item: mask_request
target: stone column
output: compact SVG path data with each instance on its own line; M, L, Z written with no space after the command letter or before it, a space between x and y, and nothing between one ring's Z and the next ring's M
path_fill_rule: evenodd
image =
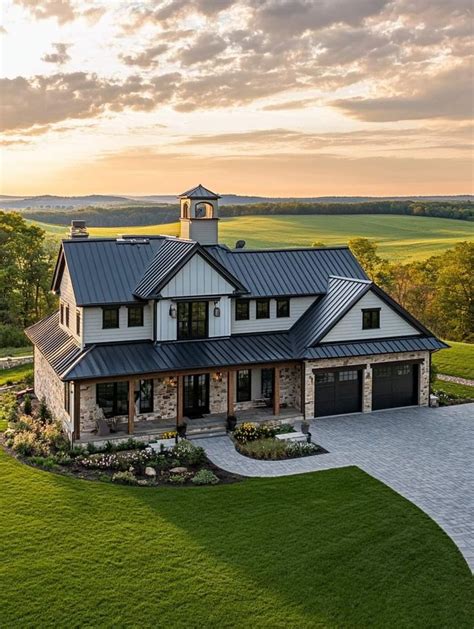
M372 369L370 364L366 364L365 370L363 368L362 375L363 380L362 389L363 398L362 403L362 412L366 413L370 413L372 410L372 386L373 380L372 373Z
M304 389L303 396L304 404L302 409L301 409L305 420L310 419L314 417L314 402L315 404L314 395L314 376L311 363L305 362L302 369L303 377L303 383Z

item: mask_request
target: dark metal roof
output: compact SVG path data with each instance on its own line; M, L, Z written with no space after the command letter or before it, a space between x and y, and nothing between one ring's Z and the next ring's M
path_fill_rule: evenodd
M178 196L178 198L206 199L217 199L221 196L213 192L199 184L199 185L185 192Z
M322 344L318 346L309 348L305 351L304 356L307 359L324 359L363 356L390 353L403 353L417 351L434 351L446 348L450 346L433 336L428 337L422 336L413 336L411 337L406 337L361 341L348 342L331 344Z
M52 367L56 373L60 374L70 367L81 354L81 349L72 337L65 332L59 325L59 312L57 312L26 329L25 332L28 337L35 346L43 355Z
M244 335L200 341L174 342L154 344L150 342L98 345L91 347L84 357L67 372L63 374L63 378L69 380L86 379L134 374L141 374L192 369L233 366L243 364L257 364L284 361L294 359L292 346L288 334L282 333L256 335Z
M231 250L220 245L204 247L249 289L251 297L269 297L283 295L313 295L326 293L329 275L334 275L360 279L368 278L348 247L326 248L267 250Z
M327 292L319 301L314 303L294 325L292 331L296 346L300 352L306 347L317 343L371 287L372 283L368 280L360 280L338 277L329 277Z

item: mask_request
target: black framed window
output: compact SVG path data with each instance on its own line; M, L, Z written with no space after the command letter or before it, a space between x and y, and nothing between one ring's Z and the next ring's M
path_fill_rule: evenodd
M263 319L270 318L270 299L256 299L256 319Z
M103 410L105 417L113 417L117 415L124 415L128 414L128 384L128 381L118 382L100 383L96 385L96 404Z
M251 400L251 370L247 369L237 371L237 402L243 402Z
M65 309L65 323L66 327L69 327L69 306L66 306Z
M102 326L103 329L110 329L119 328L119 307L104 307L102 310L103 319Z
M246 299L237 299L235 307L235 318L237 321L244 320L249 320L250 316L250 300Z
M153 392L153 379L148 379L146 380L139 380L139 389L136 393L136 397L138 394L139 410L140 413L148 413L153 412L154 407L153 400L154 395Z
M265 368L261 370L261 393L263 398L270 398L273 396L274 380L274 368Z
M61 302L60 307L60 323L63 324L64 324L64 306Z
M70 413L70 383L65 381L64 386L64 406L65 410L69 415Z
M144 307L141 305L134 305L128 307L128 327L142 327L144 323Z
M289 317L290 315L290 300L286 298L281 298L276 300L276 314L277 318L282 318Z
M208 301L190 301L188 302L178 302L177 315L177 340L196 339L208 338Z
M375 308L371 309L362 309L362 325L363 329L376 329L380 328L380 308Z
M81 318L80 311L76 311L76 334L79 335L80 335L81 329Z

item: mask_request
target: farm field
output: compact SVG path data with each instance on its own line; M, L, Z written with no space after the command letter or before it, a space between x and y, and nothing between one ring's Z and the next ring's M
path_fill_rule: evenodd
M27 467L0 450L0 507L2 586L2 624L8 628L85 626L94 627L157 626L178 627L424 627L471 628L473 616L470 606L471 574L458 550L438 526L411 503L355 467L273 479L249 479L235 484L204 488L135 488L69 478Z
M457 220L426 217L379 215L340 215L336 216L257 216L225 218L220 221L220 241L232 247L238 239L245 239L249 248L296 247L304 247L311 246L313 242L324 242L327 246L344 245L353 237L365 237L375 240L379 245L380 254L387 258L407 261L412 260L420 260L440 253L462 240L474 240L474 224ZM115 236L121 233L178 235L178 223L146 226L126 227L89 228L92 236ZM50 234L60 237L66 235L67 227L42 223L37 223Z
M460 342L446 341L452 347L450 348L433 354L433 363L437 366L439 373L454 376L470 379L474 380L474 344L462 343Z

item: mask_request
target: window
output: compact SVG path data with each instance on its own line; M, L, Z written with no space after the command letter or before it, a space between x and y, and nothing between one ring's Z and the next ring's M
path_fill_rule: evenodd
M358 378L358 371L356 370L351 370L349 371L340 371L339 374L339 380L340 382L344 381L348 381L357 380Z
M277 299L276 302L276 314L277 318L282 318L291 316L290 315L290 300L288 299Z
M61 302L60 307L60 323L63 324L64 324L64 306Z
M326 373L319 373L315 375L315 379L317 384L329 384L334 383L335 377L334 372L328 372Z
M256 319L265 319L270 317L270 299L256 299Z
M108 307L102 309L103 317L103 323L102 325L103 329L110 329L119 328L119 307Z
M138 396L139 406L139 413L148 413L153 412L153 379L148 379L146 380L140 380L139 385L139 389L136 393L136 396Z
M237 299L235 309L235 318L237 321L244 320L249 320L250 316L250 301L247 299Z
M376 329L380 328L380 308L376 308L372 309L366 309L362 310L362 324L363 329Z
M237 402L243 402L251 400L251 370L247 369L248 370L241 370L237 371Z
M105 417L113 417L117 415L124 415L128 414L128 382L124 381L125 382L115 382L96 384L96 403L103 410Z
M81 318L80 311L76 311L76 334L79 335L80 335L81 331Z
M70 383L65 381L64 386L64 407L67 413L70 414Z
M69 327L69 306L66 306L65 309L65 323L66 327Z
M177 317L177 340L196 339L208 338L208 301L193 301L191 302L178 302Z
M128 327L142 327L144 323L144 309L142 305L128 306Z
M273 396L274 376L274 369L270 368L266 368L261 370L261 393L263 398L270 398Z

